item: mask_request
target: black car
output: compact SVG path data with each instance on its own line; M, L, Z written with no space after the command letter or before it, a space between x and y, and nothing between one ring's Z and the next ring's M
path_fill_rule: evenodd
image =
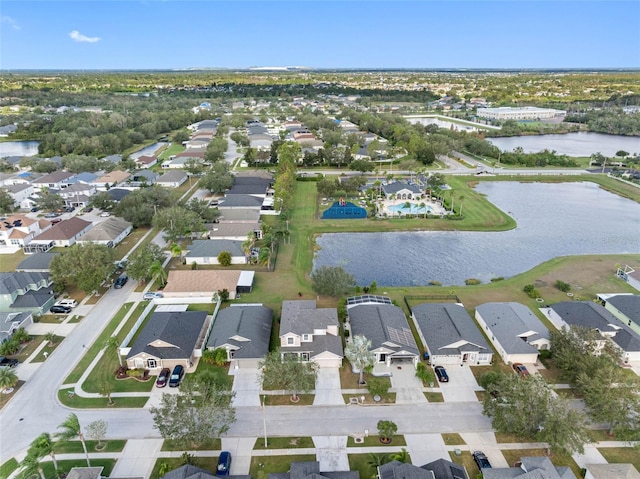
M477 465L480 470L487 468L491 468L492 467L487 457L483 452L479 451L474 451L476 452L473 452L472 456Z
M114 287L115 289L119 289L123 287L127 282L128 281L128 277L125 275L121 275L115 282Z
M444 367L442 366L436 366L434 369L439 382L449 382L449 378L447 373Z
M20 363L17 359L13 359L7 358L3 356L0 356L0 367L4 367L13 368L17 365Z
M156 381L156 387L160 388L165 387L169 379L169 377L171 372L169 368L163 368L159 374Z
M230 452L226 451L222 451L220 454L216 470L216 476L228 476L230 471L231 461L231 456Z
M93 207L88 207L83 210L87 213L89 213L93 211Z
M180 384L184 375L184 370L183 366L179 365L176 365L173 370L169 379L169 387L178 387Z
M55 313L59 313L68 314L71 312L72 308L68 307L69 306L58 305L54 305L50 308L50 312Z

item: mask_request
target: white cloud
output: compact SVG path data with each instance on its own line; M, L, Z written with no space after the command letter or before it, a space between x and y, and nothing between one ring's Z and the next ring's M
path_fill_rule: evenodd
M10 26L13 30L21 30L21 28L19 24L18 24L16 20L8 16L4 16L0 17L0 23L6 24Z
M74 41L78 42L95 43L101 40L101 38L99 37L88 37L82 34L79 31L75 30L71 32L70 31L69 35Z

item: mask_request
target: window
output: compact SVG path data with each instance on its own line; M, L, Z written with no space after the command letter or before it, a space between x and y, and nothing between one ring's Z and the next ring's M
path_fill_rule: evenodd
M157 367L155 359L148 359L147 362L147 367L150 369L154 369Z
M287 337L287 345L294 345L294 338L292 337Z
M310 334L303 334L302 339L303 342L311 342L312 338L312 335Z
M305 352L304 352L302 353L301 354L301 359L304 361L309 361L309 353Z

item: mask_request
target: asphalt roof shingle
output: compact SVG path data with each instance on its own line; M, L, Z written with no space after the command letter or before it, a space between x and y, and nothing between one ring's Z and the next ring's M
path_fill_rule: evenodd
M234 353L234 358L244 359L249 358L262 358L268 353L273 317L273 310L256 304L249 306L233 306L220 310L216 318L207 343L207 348L215 349L225 344L235 346Z

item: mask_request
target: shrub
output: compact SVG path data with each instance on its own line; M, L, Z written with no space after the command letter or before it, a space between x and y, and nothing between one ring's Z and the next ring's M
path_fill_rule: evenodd
M231 265L232 260L231 253L227 251L224 251L220 252L217 258L219 264L223 266L227 266Z
M418 363L416 369L416 375L422 382L427 384L435 382L435 376L433 370L425 365L424 363Z
M440 286L443 284L440 282L435 280L431 280L430 282L429 280L429 285L434 286Z
M492 277L490 281L493 282L498 282L504 280L504 277L500 276L500 277L493 278Z
M387 394L390 387L389 382L383 378L373 377L367 380L367 387L370 393L374 396L383 396Z
M554 285L559 290L566 293L570 291L571 289L571 285L561 280L557 280Z
M397 426L394 422L386 420L380 420L377 424L379 435L383 438L390 439L394 436L397 431Z
M481 280L479 279L473 278L469 278L465 280L465 284L468 285L476 285L481 284Z
M540 297L540 295L539 291L535 288L533 284L528 284L523 287L523 290L530 298L535 299Z

